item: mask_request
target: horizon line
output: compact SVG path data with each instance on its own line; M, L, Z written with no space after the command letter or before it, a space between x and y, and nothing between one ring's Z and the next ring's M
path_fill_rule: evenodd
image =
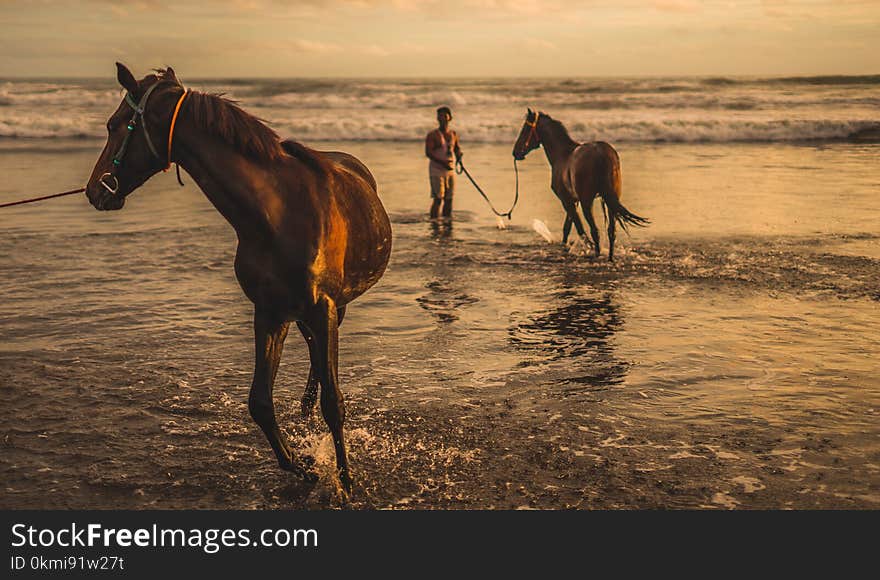
M546 80L573 80L644 79L685 79L689 78L710 79L788 79L853 78L880 77L880 71L868 73L782 73L764 74L748 73L726 74L721 73L707 74L639 74L627 75L623 74L609 75L512 75L508 76L496 75L419 76L413 75L364 75L360 76L332 75L314 76L310 75L300 76L295 75L287 76L273 75L259 76L194 76L186 78L197 81L206 80L365 80L373 79L378 80L514 80L518 79L529 80L535 79ZM116 77L112 73L105 76L59 75L0 75L1 80L100 80Z

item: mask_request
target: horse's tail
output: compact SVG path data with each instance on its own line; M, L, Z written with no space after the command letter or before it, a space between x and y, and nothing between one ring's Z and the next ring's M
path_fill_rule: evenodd
M607 206L606 221L607 222L609 212L625 232L628 225L632 225L640 227L644 227L651 223L649 219L636 215L623 206L618 197L614 192L606 193L603 189L600 193L604 206Z

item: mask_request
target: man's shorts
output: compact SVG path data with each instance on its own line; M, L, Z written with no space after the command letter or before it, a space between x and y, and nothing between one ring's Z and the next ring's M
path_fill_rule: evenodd
M452 199L454 191L454 174L451 172L445 175L430 175L431 195L433 199Z

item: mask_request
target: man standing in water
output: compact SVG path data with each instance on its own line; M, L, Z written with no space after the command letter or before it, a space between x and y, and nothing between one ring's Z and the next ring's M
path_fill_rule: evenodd
M444 106L437 109L438 128L428 133L426 137L425 148L425 154L430 159L429 166L429 174L432 202L430 213L430 218L437 218L440 213L440 207L442 202L442 217L451 217L454 188L454 169L453 160L460 160L462 155L457 134L448 127L453 117L449 107Z

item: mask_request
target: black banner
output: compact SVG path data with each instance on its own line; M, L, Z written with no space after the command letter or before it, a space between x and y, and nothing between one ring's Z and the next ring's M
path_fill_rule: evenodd
M622 572L641 562L663 567L693 564L697 558L719 558L725 569L755 558L767 561L794 556L782 546L793 546L798 560L833 554L837 547L849 552L836 571L856 562L851 556L868 555L877 512L740 512L734 513L680 512L380 512L130 511L4 511L2 515L5 578L86 576L113 578L178 576L251 578L257 572L289 577L310 572L324 573L410 570L413 575L462 574L469 577L476 568L519 575L529 568L547 573L575 568L587 572L599 563L612 563Z

